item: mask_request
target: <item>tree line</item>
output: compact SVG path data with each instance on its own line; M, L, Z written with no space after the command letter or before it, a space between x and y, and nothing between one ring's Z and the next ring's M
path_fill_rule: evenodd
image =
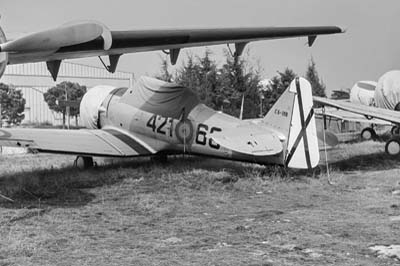
M169 72L168 58L162 58L160 73L156 77L163 80L176 83L187 87L195 91L202 102L212 108L234 116L239 116L241 108L242 99L244 99L243 118L250 118L263 117L286 89L290 83L297 75L292 69L287 68L279 72L269 80L268 85L263 82L261 70L252 66L246 59L246 57L235 57L226 50L223 65L218 65L216 61L212 59L210 50L206 50L203 56L196 56L188 54L187 59L179 69L174 73ZM311 84L314 95L326 97L326 86L318 74L315 61L311 58L304 76Z

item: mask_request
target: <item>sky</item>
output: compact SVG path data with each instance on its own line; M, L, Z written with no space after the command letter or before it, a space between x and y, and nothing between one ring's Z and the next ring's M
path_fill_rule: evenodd
M0 0L0 25L6 33L7 38L14 38L28 33L46 29L76 20L100 20L112 30L183 27L236 27L297 26L313 26L336 25L347 29L346 34L319 36L311 49L306 44L306 38L254 42L246 46L245 52L251 62L258 62L262 69L262 78L270 78L287 66L300 75L304 75L311 56L316 63L319 74L327 86L328 91L352 87L355 82L361 80L376 80L387 71L400 68L400 0L336 0L332 1L314 0L249 0L245 1L231 0L150 0L141 1L131 0L127 1L117 0L70 0L66 1L46 0ZM142 75L153 75L159 72L162 52L147 52L125 55L121 57L117 70L133 72L137 78ZM205 48L187 48L182 51L176 67L181 66L186 56L186 51L200 55L204 54ZM226 45L212 46L213 58L219 63L223 62L222 52ZM71 61L90 65L101 66L98 58L71 60ZM177 68L171 68L172 72Z

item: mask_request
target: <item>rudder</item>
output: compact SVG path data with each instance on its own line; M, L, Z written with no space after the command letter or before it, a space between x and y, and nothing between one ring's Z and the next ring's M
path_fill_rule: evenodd
M305 78L297 78L293 80L288 88L282 95L263 119L265 124L275 129L281 133L286 137L286 149L284 149L284 162L286 166L290 168L309 169L317 166L319 159L319 153L317 133L313 108L313 102L311 85Z

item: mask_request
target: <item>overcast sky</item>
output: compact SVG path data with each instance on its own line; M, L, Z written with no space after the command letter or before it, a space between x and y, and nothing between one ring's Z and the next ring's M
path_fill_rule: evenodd
M287 66L294 69L299 75L303 75L310 57L314 58L320 75L330 90L350 87L358 80L376 80L385 72L394 69L400 69L400 26L400 0L336 0L332 1L312 0L250 0L246 1L230 0L146 0L142 1L78 0L59 1L51 0L0 0L1 26L8 37L15 37L23 34L56 26L72 20L94 19L103 22L112 30L170 27L220 27L255 26L291 26L338 25L347 28L346 34L318 37L312 48L306 47L306 38L298 39L253 42L248 47L251 60L260 60L264 77L268 79ZM148 52L121 56L118 70L134 72L137 77L144 74L153 75L159 71L161 52ZM212 49L218 62L222 62L221 52L227 46L217 46ZM73 60L73 61L100 66L99 59ZM198 54L203 54L204 48L189 49ZM180 56L177 66L181 65L184 56Z

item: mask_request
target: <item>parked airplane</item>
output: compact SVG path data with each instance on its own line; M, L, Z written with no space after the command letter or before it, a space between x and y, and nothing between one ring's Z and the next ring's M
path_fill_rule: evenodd
M369 91L373 90L373 93L363 92L359 102L352 102L340 100L334 100L314 96L314 101L321 104L364 116L366 120L364 122L370 120L372 124L384 124L383 120L394 125L391 131L393 137L386 142L385 149L386 153L390 155L396 156L400 154L400 138L399 134L400 122L400 115L398 111L400 104L399 100L400 84L400 71L390 71L383 75L378 82L374 89L368 89ZM362 135L371 137L376 134L373 128L368 127L362 130ZM367 86L374 86L374 83L360 82ZM360 98L360 97L353 97L354 98ZM356 85L360 83L359 81Z
M312 91L309 82L302 78L297 78L283 94L263 120L263 122L256 125L250 121L242 120L213 110L198 101L197 97L190 89L148 77L141 77L132 88L93 87L85 94L81 102L80 111L86 130L72 130L13 128L0 130L0 146L26 147L41 152L67 153L80 155L78 160L89 168L93 163L92 156L109 156L122 157L185 153L203 155L264 164L279 164L294 168L311 168L317 166L319 159L318 141L312 106Z
M357 122L367 126L361 130L360 137L365 140L375 139L378 136L375 130L376 126L390 126L393 124L387 121L373 118L368 116L334 108L324 108L324 116L327 117L342 120L342 121ZM352 103L364 105L369 106L382 107L380 106L375 106L375 96L376 92L377 82L373 81L357 81L351 89L349 95L349 99L344 101L349 101ZM318 115L317 110L315 110ZM394 128L392 131L396 129Z
M363 140L369 140L377 138L377 134L375 129L379 126L384 127L388 126L389 128L393 124L387 121L369 117L368 118L364 115L359 114L339 109L332 107L325 107L323 108L314 108L315 113L317 117L324 119L324 123L326 127L332 126L332 122L342 122L347 121L349 122L360 123L365 126L361 131L360 136ZM343 129L337 124L339 132Z
M78 154L77 160L87 168L93 164L92 156L108 156L123 157L178 153L196 154L264 164L279 164L294 168L310 168L316 166L319 160L318 143L312 106L311 85L301 77L294 80L263 120L262 124L257 125L217 112L198 102L193 92L176 84L172 84L149 78L141 78L133 88L93 88L83 97L79 111L88 130L25 129L21 128L0 130L0 145L24 147L43 152ZM110 31L103 24L91 22L82 22L40 32L10 41L6 41L4 33L0 33L0 56L3 60L0 66L0 75L8 64L45 61L52 76L56 80L60 64L62 59L109 55L110 65L105 68L111 72L115 71L119 57L122 53L169 49L170 61L175 64L181 48L229 43L234 43L236 50L235 55L239 56L248 42L259 40L307 36L309 45L313 44L317 35L339 33L343 31L337 27L293 27L210 29L160 30Z

